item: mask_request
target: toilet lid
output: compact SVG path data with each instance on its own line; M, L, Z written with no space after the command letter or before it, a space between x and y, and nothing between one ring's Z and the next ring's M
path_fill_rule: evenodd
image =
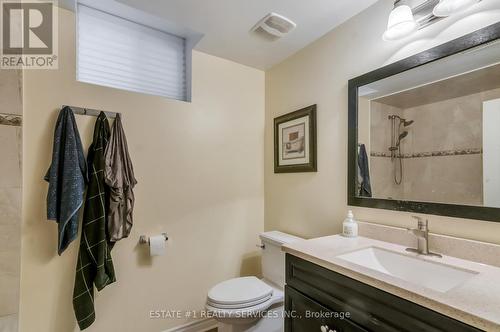
M250 303L257 303L263 300L265 301L271 297L273 292L273 288L255 277L242 277L228 280L220 283L211 289L208 294L209 301L214 304L225 305L242 305Z

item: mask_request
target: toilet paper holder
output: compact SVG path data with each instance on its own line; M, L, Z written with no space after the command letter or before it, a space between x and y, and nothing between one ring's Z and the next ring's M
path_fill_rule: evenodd
M139 243L142 244L147 244L151 243L149 241L149 237L148 237L145 235L141 235L139 239ZM168 241L168 238L167 233L161 233L161 235L163 235L165 239L165 241Z

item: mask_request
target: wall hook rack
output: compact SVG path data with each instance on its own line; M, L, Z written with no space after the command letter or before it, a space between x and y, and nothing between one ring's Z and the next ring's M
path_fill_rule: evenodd
M64 105L61 107L70 107L74 114L90 116L99 116L101 110L92 109L88 108L84 108L75 106ZM114 112L106 111L102 111L103 112L105 113L108 118L115 118L118 113Z

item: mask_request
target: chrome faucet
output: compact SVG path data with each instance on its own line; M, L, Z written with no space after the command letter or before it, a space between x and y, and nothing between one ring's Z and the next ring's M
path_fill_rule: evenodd
M429 252L428 239L428 232L429 234L428 225L428 220L423 221L422 217L416 216L411 216L418 221L418 229L408 229L408 233L409 232L417 237L417 244L418 242L417 248L407 248L406 251L421 254L419 255L424 255L438 257L443 257L439 254Z

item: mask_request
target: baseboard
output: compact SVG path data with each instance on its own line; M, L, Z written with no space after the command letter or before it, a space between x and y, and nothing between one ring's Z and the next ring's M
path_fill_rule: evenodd
M213 329L217 327L217 321L213 319L207 318L205 319L196 321L186 324L173 328L163 331L164 332L204 332Z

